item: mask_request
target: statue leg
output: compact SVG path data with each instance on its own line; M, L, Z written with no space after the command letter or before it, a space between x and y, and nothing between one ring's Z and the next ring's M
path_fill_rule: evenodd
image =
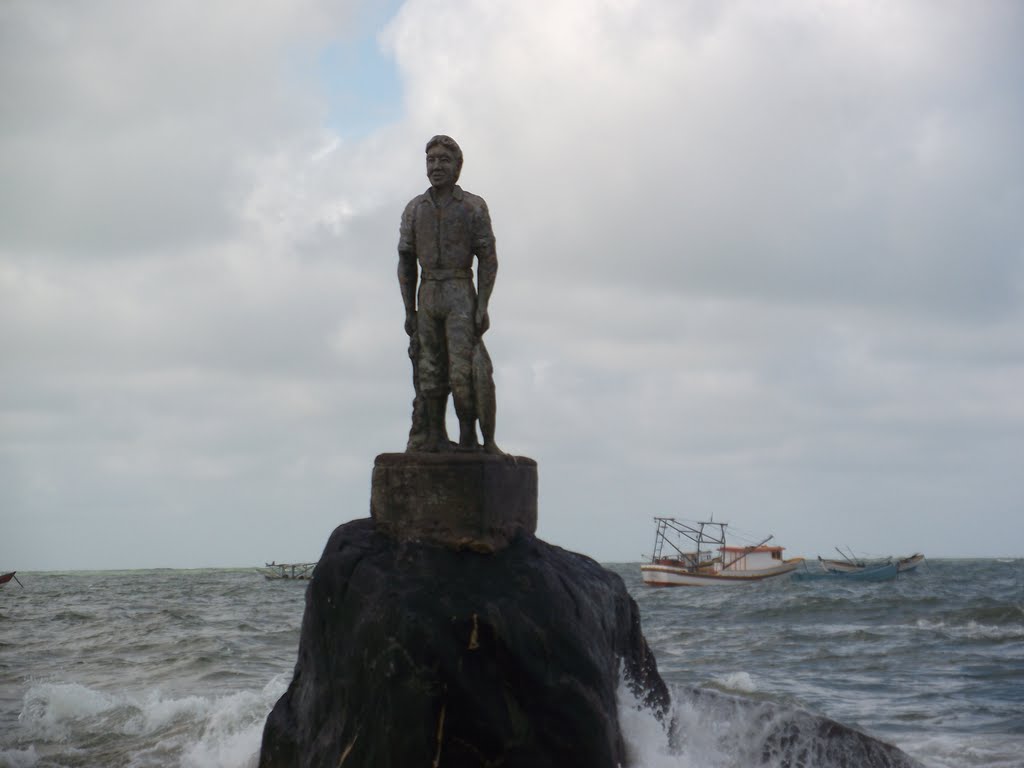
M439 452L451 450L451 445L446 431L445 418L448 390L446 366L444 362L446 346L443 334L443 325L428 313L421 310L417 327L419 346L417 373L419 377L419 396L422 400L423 425L420 431L423 437L419 450L430 452Z
M448 373L455 410L460 426L459 448L463 450L479 450L479 445L476 430L477 411L473 392L472 369L472 360L473 348L476 341L471 312L453 312L449 315L446 325L446 333L448 352Z
M447 400L447 395L424 396L427 426L427 433L424 450L430 452L444 452L451 449L451 445L447 435L445 419Z

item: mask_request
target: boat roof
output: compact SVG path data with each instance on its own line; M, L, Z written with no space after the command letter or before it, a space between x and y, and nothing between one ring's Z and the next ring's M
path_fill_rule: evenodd
M741 547L735 546L724 546L719 549L726 552L780 552L784 550L784 547L778 546Z

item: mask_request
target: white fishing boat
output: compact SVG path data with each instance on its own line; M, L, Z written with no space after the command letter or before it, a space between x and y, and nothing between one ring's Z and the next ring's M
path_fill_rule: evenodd
M656 536L651 562L641 564L641 572L644 583L651 586L699 586L732 585L755 582L785 576L798 568L804 558L784 559L782 546L767 546L770 536L754 546L731 546L727 544L725 532L728 524L711 521L684 522L673 518L656 517Z

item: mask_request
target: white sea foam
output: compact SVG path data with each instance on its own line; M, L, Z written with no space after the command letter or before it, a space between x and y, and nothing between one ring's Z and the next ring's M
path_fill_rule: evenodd
M620 722L630 762L636 768L731 768L738 765L756 764L766 720L764 713L760 709L750 710L729 705L729 700L695 698L678 689L673 690L669 716L663 722L650 710L638 702L626 685L620 684L618 692ZM665 722L673 722L672 733L665 727Z
M753 692L757 690L757 686L753 678L748 672L738 671L714 678L714 682L724 689L749 693Z
M36 736L52 741L59 741L67 737L71 724L75 721L91 718L114 709L118 704L117 699L111 695L91 689L76 683L57 683L48 682L34 684L25 695L23 709L18 721Z
M665 724L648 708L638 701L626 685L621 683L618 690L619 712L619 719L630 765L640 768L689 768L698 764L690 762L675 750Z
M23 750L18 749L4 750L0 750L0 768L35 768L39 762L39 757L33 745L28 748Z
M142 699L130 695L126 696L125 703L135 713L121 726L121 732L128 734L149 735L159 733L175 723L199 720L207 716L213 703L208 697L189 696L178 699L164 698L157 689L146 694Z
M1008 640L1024 639L1024 624L1012 624L998 625L982 624L972 620L964 624L950 624L943 621L920 619L913 625L919 630L936 632L941 633L952 639L963 640Z
M906 746L910 751L928 756L928 768L961 768L966 765L981 765L987 768L1020 768L1024 763L1021 756L1023 746L1019 738L994 738L990 736L965 734L958 734L954 737L945 735L923 737Z
M282 675L275 677L260 693L242 692L219 699L207 718L199 739L185 750L181 762L182 768L218 768L225 765L234 768L256 768L263 728L268 712L287 687L287 679Z
M1024 625L1016 624L1011 624L999 626L981 624L971 621L961 629L967 639L1009 640L1024 639Z
M270 709L287 687L286 675L278 675L260 691L242 691L221 696L166 696L159 690L111 693L95 690L77 683L36 683L27 691L19 720L23 739L34 742L26 749L13 749L0 752L0 768L32 768L39 763L36 745L53 744L109 735L114 738L131 766L179 765L183 768L254 768L257 762L263 726Z
M260 719L245 726L241 730L204 732L199 741L188 746L182 754L181 763L182 768L219 768L223 766L234 768L255 768L258 762L259 752L264 721L266 715L265 711Z

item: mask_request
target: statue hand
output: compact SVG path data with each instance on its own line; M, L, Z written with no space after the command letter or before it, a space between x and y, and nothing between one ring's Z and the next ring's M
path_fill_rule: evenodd
M406 312L405 327L405 331L410 338L415 335L417 331L417 316L415 311Z
M478 307L475 316L475 324L478 337L483 335L489 328L489 316L486 307Z

